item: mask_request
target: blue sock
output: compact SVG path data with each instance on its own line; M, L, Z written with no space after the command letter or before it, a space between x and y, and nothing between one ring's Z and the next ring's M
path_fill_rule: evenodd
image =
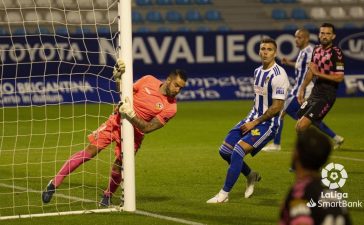
M285 120L280 120L280 125L278 130L275 136L274 140L274 144L280 145L281 139L281 135L283 127L284 122L283 121Z
M236 182L239 177L241 171L244 163L243 160L244 155L245 157L245 153L242 147L238 144L236 144L234 148L234 150L231 157L231 163L229 168L227 172L225 183L223 189L225 191L229 193Z
M323 132L332 138L334 138L336 135L336 133L330 129L327 125L322 122L318 124L317 127Z
M229 166L231 162L231 157L233 150L232 150L226 146L225 145L221 145L219 151L220 155L224 160L228 162ZM241 172L244 176L248 176L250 174L251 170L247 163L245 162L244 161L242 168L241 167Z

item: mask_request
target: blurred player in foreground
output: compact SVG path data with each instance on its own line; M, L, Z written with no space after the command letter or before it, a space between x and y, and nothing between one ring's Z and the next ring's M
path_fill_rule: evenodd
M151 75L144 76L133 85L133 99L134 103L132 106L128 98L124 99L114 111L107 121L96 130L88 136L90 143L85 149L74 154L68 159L53 179L50 181L42 195L42 199L44 203L49 203L56 189L62 184L65 177L81 165L91 159L112 142L116 141L115 152L116 158L112 168L108 187L104 192L100 205L105 206L110 206L112 194L117 190L122 180L122 174L121 170L122 164L122 160L121 139L120 134L121 130L120 123L121 117L126 119L134 126L134 141L135 153L139 148L145 134L156 130L164 126L170 119L174 117L177 111L176 97L185 85L187 80L185 71L178 69L171 72L164 83ZM125 71L125 65L120 58L114 67L113 76L120 92L119 84L122 75Z
M296 47L300 49L296 62L289 61L285 58L282 59L282 64L294 67L295 69L295 83L285 103L284 111L281 116L282 121L279 129L275 137L273 142L262 149L264 151L276 151L281 149L281 135L283 127L284 117L286 113L291 117L296 120L298 120L297 113L300 109L300 105L297 98L299 90L303 82L311 60L313 48L309 43L309 34L308 30L304 29L298 29L295 33L295 37ZM344 141L344 138L340 136L335 134L327 125L322 122L315 124L319 129L326 134L332 138L334 142L334 148L338 148ZM306 99L310 96L313 85L312 81L306 86L305 93L305 97Z
M220 156L230 164L227 173L224 186L217 195L207 201L207 203L220 203L227 202L229 193L239 177L241 172L247 179L247 185L245 193L245 198L249 198L253 193L255 183L261 179L260 175L256 172L252 171L243 159L248 154L255 155L273 138L279 126L280 119L279 118L280 113L283 108L289 85L288 77L284 69L278 65L275 61L277 46L275 41L271 39L263 39L260 44L259 54L261 58L262 65L254 71L254 89L255 95L254 106L246 118L242 120L229 132L219 150Z
M321 184L320 168L324 166L328 158L332 148L330 141L326 136L314 128L311 127L302 132L298 133L293 153L292 159L296 175L296 180L289 192L282 206L280 216L280 225L289 225L298 224L303 225L326 224L338 224L347 225L351 224L347 210L347 208L340 204L340 199L334 197L324 198L321 196L334 196L338 191L329 189ZM332 207L327 207L329 205Z
M334 104L336 99L336 93L340 82L344 81L344 57L341 49L333 45L333 41L336 37L335 32L335 27L331 24L325 23L320 26L319 38L320 44L314 48L312 57L309 69L301 86L298 92L298 101L301 105L298 115L299 120L296 125L297 132L301 132L305 130L313 123L317 125L322 121ZM312 92L308 99L305 102L305 89L312 80L314 80L314 87L312 88Z

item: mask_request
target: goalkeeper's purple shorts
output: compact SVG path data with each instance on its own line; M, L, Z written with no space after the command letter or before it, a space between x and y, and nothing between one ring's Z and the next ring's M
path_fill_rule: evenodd
M120 123L120 113L115 113L110 115L107 121L102 124L99 128L91 133L88 137L91 144L96 146L100 150L106 148L110 143L114 141L116 142L115 149L115 154L118 159L122 160L121 142L121 138L120 134L121 130ZM134 128L134 143L135 153L137 152L141 145L144 135L144 134Z

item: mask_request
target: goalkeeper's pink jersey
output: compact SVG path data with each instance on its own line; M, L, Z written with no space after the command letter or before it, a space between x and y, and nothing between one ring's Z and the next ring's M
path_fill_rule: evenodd
M151 75L144 76L136 82L133 87L134 94L133 99L134 110L138 116L142 118L146 121L151 121L155 116L163 125L169 120L174 117L177 111L177 106L175 98L168 97L160 93L159 89L162 84L162 82L153 76Z

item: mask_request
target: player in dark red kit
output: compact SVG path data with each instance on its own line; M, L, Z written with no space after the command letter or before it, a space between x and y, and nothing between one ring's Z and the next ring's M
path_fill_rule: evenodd
M314 50L309 68L310 68L306 75L305 79L299 91L298 100L301 105L301 108L298 112L298 117L299 119L296 125L297 132L301 132L305 130L313 123L320 123L332 107L336 99L336 93L339 83L343 81L344 77L344 58L341 49L333 45L333 41L336 37L335 32L335 27L331 24L325 23L321 25L319 35L320 45L316 46ZM305 89L312 79L314 82L314 86L311 94L305 102L304 100Z

